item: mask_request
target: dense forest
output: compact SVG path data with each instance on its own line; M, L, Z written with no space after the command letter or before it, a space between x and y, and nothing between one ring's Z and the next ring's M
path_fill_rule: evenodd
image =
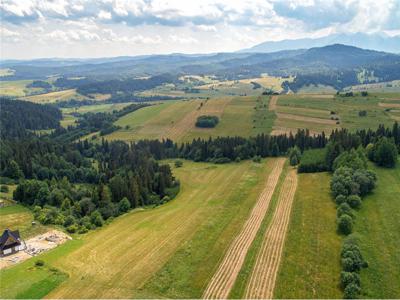
M174 178L168 165L159 164L157 160L169 158L182 158L191 160L218 163L225 163L247 159L258 161L263 157L277 156L291 154L290 162L296 164L302 161L308 151L324 151L321 157L325 170L335 170L335 159L345 152L362 147L367 149L367 156L373 161L383 166L391 166L397 159L397 153L400 146L400 130L397 122L390 128L381 126L376 130L363 130L352 133L344 129L333 131L328 137L324 133L317 135L311 135L308 130L299 130L296 134L272 136L263 134L248 138L238 137L223 137L204 139L195 139L191 142L177 144L170 140L143 140L128 144L121 141L107 141L103 139L100 143L93 144L87 140L77 140L83 133L108 130L113 127L113 123L118 117L145 106L144 104L132 104L119 111L108 113L88 113L80 115L77 126L64 129L59 126L61 112L55 107L24 102L16 100L2 99L1 121L2 135L0 151L0 175L6 177L19 183L14 195L16 200L33 208L37 219L45 223L64 225L71 232L84 232L97 226L101 226L103 222L138 206L157 205L172 199L179 192L179 181ZM30 130L56 128L52 134L45 136L37 136ZM311 165L306 170L315 171ZM296 158L292 157L295 152Z

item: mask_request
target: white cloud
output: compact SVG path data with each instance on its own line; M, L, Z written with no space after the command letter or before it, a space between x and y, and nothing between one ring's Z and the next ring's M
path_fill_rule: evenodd
M98 18L101 19L106 20L110 20L112 17L111 13L103 10L101 10L98 14Z
M89 41L93 41L100 40L100 38L98 34L84 30L69 30L65 31L61 30L55 30L49 33L48 33L44 36L45 38L46 39L54 41L69 42Z
M195 29L200 31L209 32L217 32L217 30L216 26L210 25L198 25L193 27L195 28Z
M172 35L169 37L173 42L181 44L198 44L199 42L198 40L194 38L189 36L187 37L180 36L176 35Z

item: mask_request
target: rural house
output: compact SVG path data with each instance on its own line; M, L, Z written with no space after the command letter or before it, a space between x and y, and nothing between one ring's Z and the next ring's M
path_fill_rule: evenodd
M6 229L3 233L0 238L0 256L3 256L12 254L24 249L24 242L21 240L20 235L18 230L12 231L10 229Z

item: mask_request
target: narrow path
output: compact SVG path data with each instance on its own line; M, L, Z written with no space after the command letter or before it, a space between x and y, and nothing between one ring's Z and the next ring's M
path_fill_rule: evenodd
M245 298L250 299L270 299L272 298L281 257L290 218L291 209L297 185L297 179L296 170L292 169L287 175L283 184L279 197L277 206L270 224L265 234L262 245L257 255L256 262L254 267L248 284L246 288Z
M269 111L275 111L277 107L278 97L279 96L272 96L269 102Z
M243 227L241 231L233 241L225 255L219 267L209 283L203 295L203 298L210 299L226 299L228 296L233 286L244 261L246 254L260 227L268 208L274 191L283 168L285 162L285 158L280 158L275 161L273 169L266 182L266 184L261 194Z

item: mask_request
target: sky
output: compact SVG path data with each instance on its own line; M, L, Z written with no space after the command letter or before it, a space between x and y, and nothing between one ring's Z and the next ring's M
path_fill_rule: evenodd
M250 47L262 42L301 38L316 38L338 33L374 33L392 35L400 35L400 0L250 0L77 0L0 0L1 31L0 50L0 59L25 59L49 57L83 58L94 57L105 57L173 53L199 53L228 52Z

